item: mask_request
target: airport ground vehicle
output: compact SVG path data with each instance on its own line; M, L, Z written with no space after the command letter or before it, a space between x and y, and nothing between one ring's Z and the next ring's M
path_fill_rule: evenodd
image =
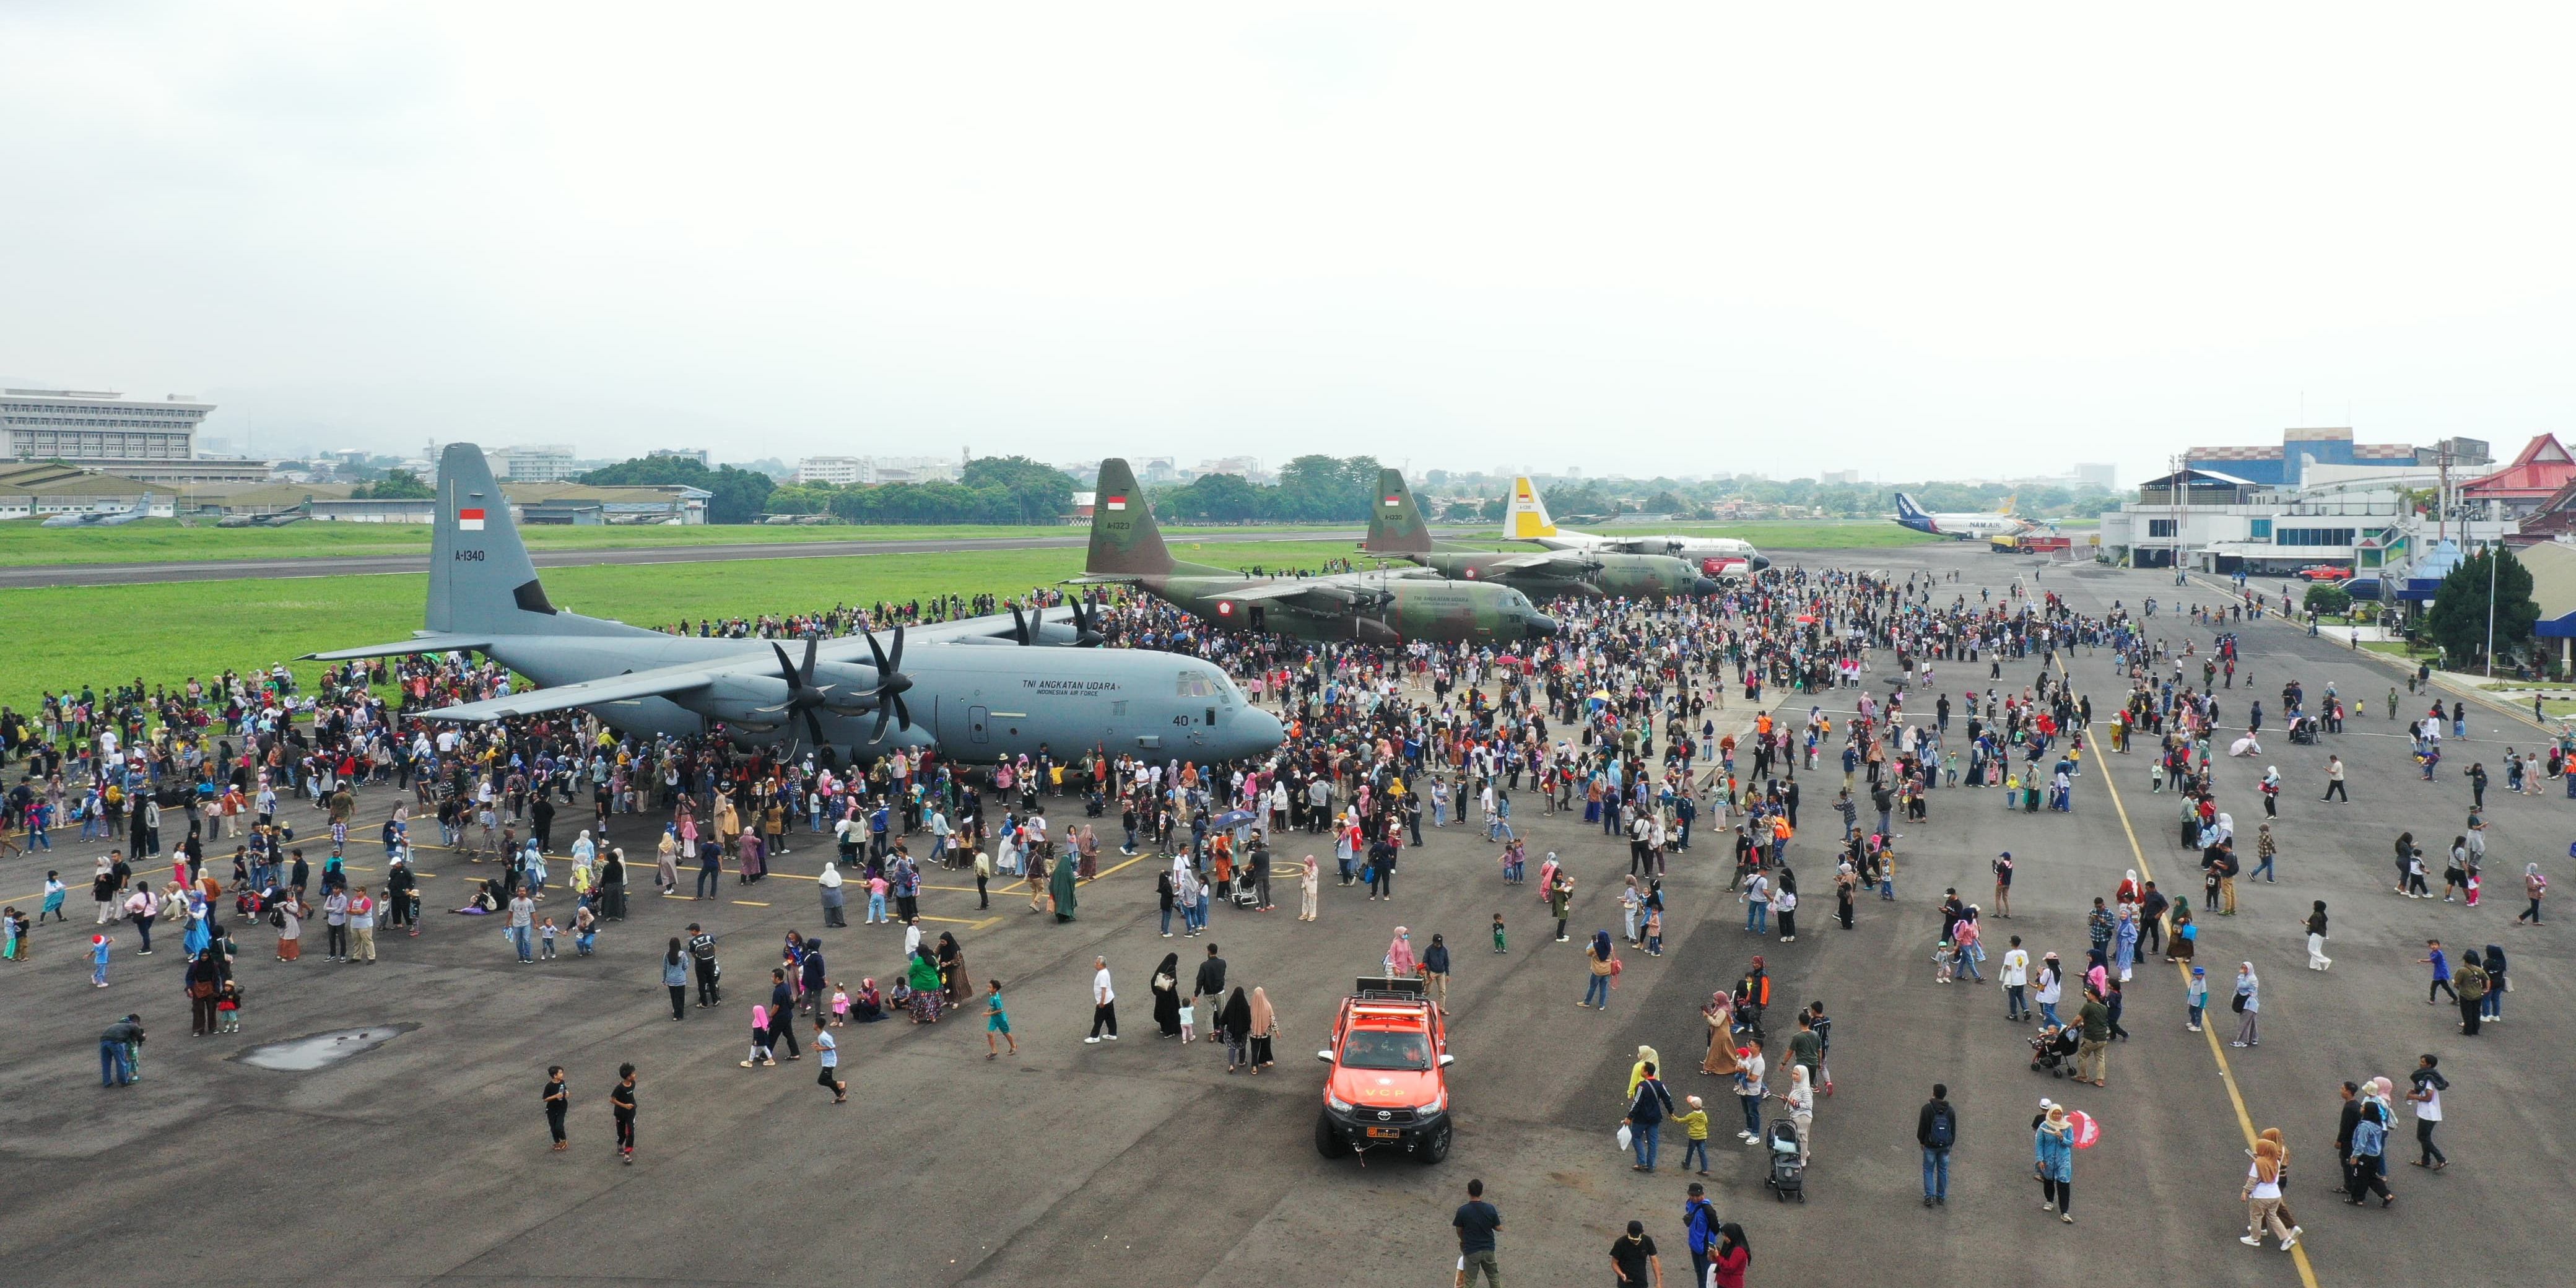
M2316 565L2299 570L2298 576L2311 582L2343 581L2354 576L2352 569L2333 565Z
M1328 1047L1316 1055L1330 1066L1315 1134L1317 1151L1326 1159L1396 1147L1425 1165L1441 1162L1451 1145L1452 1127L1445 1070L1454 1060L1446 1051L1445 1019L1439 1006L1426 996L1420 978L1363 978L1342 1002Z

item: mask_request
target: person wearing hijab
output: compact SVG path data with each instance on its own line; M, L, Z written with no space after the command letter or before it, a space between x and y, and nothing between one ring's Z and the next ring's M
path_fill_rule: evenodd
M2230 1045L2237 1047L2259 1046L2259 980L2250 961L2241 963L2235 983L2233 1008L2241 1014L2240 1032Z
M1731 993L1719 989L1701 1010L1709 1031L1708 1048L1701 1070L1706 1075L1732 1077L1739 1069L1732 1040L1733 1014Z
M1777 1097L1786 1105L1798 1137L1799 1155L1802 1165L1808 1160L1811 1142L1814 1094L1806 1064L1793 1062L1788 1065L1790 1077L1788 1089Z
M1732 1222L1721 1225L1719 1242L1711 1252L1711 1288L1745 1288L1747 1268L1751 1259L1748 1239L1742 1226Z
M625 892L626 872L622 848L612 845L606 848L606 856L602 864L599 888L601 914L607 921L624 921L627 909Z
M1314 854L1306 854L1301 862L1299 882L1300 886L1301 908L1298 920L1309 922L1317 920L1317 900L1319 884L1319 866Z
M1413 978L1420 974L1419 965L1409 940L1409 932L1406 927L1397 926L1383 964L1387 974L1395 978Z
M2541 905L2547 890L2547 882L2537 862L2527 863L2524 877L2525 893L2528 903L2527 910L2517 916L2515 924L2519 925L2527 922L2535 926L2542 923ZM2571 782L2576 782L2576 775L2570 775Z
M657 893L675 893L677 881L677 859L680 847L677 824L666 824L664 833L656 847L656 871Z
M860 990L852 999L851 1018L860 1023L874 1023L886 1018L883 998L877 982L872 978L862 978Z
M1246 1060L1248 1042L1252 1027L1252 1013L1245 989L1238 985L1230 993L1217 1018L1218 1031L1226 1049L1229 1075L1238 1072Z
M1642 1044L1637 1047L1636 1061L1630 1073L1625 1094L1629 1098L1634 1099L1637 1087L1649 1074L1650 1069L1660 1068L1661 1058L1652 1046Z
M2073 1224L2071 1209L2072 1168L2074 1130L2063 1106L2045 1102L2046 1107L2042 1120L2036 1125L2034 1141L2034 1168L2042 1190L2043 1209L2054 1205L2062 1222Z
M1152 1016L1162 1037L1177 1037L1182 1033L1180 1000L1177 975L1179 960L1176 952L1167 954L1151 976L1149 987L1152 999Z
M1588 973L1587 991L1579 1006L1592 1007L1606 1011L1608 1004L1612 970L1616 961L1609 931L1598 929L1586 951L1586 962Z
M941 932L936 951L936 959L945 989L947 1006L954 1007L962 1005L973 995L972 980L959 943L951 932Z
M944 995L938 966L927 949L916 949L908 962L906 981L911 990L912 1019L914 1023L936 1023L940 1017Z
M1250 1037L1249 1064L1254 1075L1275 1063L1274 1038L1280 1035L1275 1010L1262 987L1254 987L1250 995Z
M2260 1246L2264 1230L2268 1228L2278 1237L2280 1250L2286 1252L2297 1242L2297 1234L2280 1213L2282 1201L2282 1152L2280 1144L2268 1139L2258 1139L2254 1148L2254 1159L2239 1197L2248 1205L2248 1232L2239 1241L2250 1246Z
M2484 968L2489 978L2489 987L2482 1002L2482 1021L2500 1021L2501 998L2506 990L2506 956L2500 945L2490 944L2484 948Z
M1048 888L1053 899L1055 920L1059 925L1076 920L1076 865L1072 862L1058 860L1053 863L1048 878Z
M846 927L844 881L835 861L827 859L817 881L826 927Z

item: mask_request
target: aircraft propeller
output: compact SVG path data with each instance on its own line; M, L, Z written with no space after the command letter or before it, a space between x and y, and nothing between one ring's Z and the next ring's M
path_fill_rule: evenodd
M866 636L878 675L878 685L870 694L877 702L877 718L870 736L870 742L882 741L891 718L907 731L912 727L907 706L900 694L913 686L913 680L899 670L904 648L904 627L899 623L893 631L893 648L890 656L879 644L872 631Z

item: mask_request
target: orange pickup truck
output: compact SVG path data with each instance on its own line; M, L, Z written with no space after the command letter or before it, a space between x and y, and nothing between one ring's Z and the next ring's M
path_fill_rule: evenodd
M1439 1163L1449 1151L1452 1131L1445 1071L1454 1058L1446 1052L1445 1022L1440 1008L1425 996L1421 979L1362 978L1340 1007L1329 1047L1316 1053L1330 1068L1314 1136L1319 1154L1328 1159L1389 1147L1401 1149L1423 1164Z

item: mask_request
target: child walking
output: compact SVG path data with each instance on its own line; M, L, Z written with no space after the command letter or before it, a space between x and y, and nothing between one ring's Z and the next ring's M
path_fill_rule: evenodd
M995 1040L996 1034L1006 1043L1011 1054L1016 1055L1016 1039L1012 1035L1008 1016L1005 1010L1000 981L996 979L989 979L986 1000L988 1016L987 1022L988 1060L996 1059ZM1187 1032L1187 1021L1185 1017L1184 1022L1185 1041ZM1189 1013L1184 1007L1184 1017Z
M2205 968L2194 965L2185 995L2188 1011L2187 1031L2196 1032L2202 1031L2203 1018L2209 991Z
M1491 931L1492 935L1493 951L1498 954L1506 953L1506 927L1503 913L1498 911L1493 914Z
M739 1067L752 1068L756 1064L767 1067L774 1067L776 1063L772 1052L768 1010L765 1005L756 1004L752 1009L752 1031L749 1054Z
M1184 1000L1180 1007L1179 1021L1181 1030L1181 1041L1184 1046L1195 1040L1195 1005L1193 1000Z
M218 1032L236 1035L240 1031L239 1013L244 994L236 982L227 981L217 1001Z

